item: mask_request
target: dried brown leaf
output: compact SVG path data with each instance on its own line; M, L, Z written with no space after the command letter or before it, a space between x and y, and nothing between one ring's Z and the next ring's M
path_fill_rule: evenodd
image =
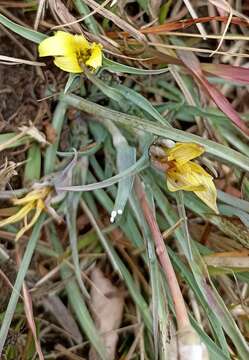
M30 136L30 137L34 139L41 144L45 145L49 144L46 139L45 135L40 131L30 122L29 126L22 126L18 128L21 132L22 133L26 135L26 134Z
M12 177L18 174L16 170L15 169L20 165L12 161L8 161L7 158L4 164L0 166L0 191L3 191L9 182Z
M115 360L116 347L118 339L118 333L114 330L119 327L122 319L124 300L117 287L113 286L109 279L106 278L103 273L99 268L95 267L91 274L91 279L93 283L91 290L91 307L94 319L97 327L103 339L103 343L104 343L107 349L109 360ZM92 348L90 358L92 360L99 359L96 353Z

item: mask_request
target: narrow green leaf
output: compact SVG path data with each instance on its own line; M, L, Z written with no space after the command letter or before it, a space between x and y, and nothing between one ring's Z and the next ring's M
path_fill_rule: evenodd
M167 127L167 126L172 127L168 123L166 119L155 109L147 99L140 94L133 90L123 85L117 85L115 86L125 98L142 109L144 111L151 115L153 118L162 124Z
M89 312L85 303L82 297L82 295L75 281L72 280L68 281L68 279L72 276L72 272L68 266L63 264L60 269L61 276L63 281L65 281L65 286L68 298L71 306L77 318L79 324L81 328L87 336L99 355L102 360L109 360L107 354L106 350L104 346ZM63 255L63 249L59 240L57 236L56 231L53 225L49 226L50 234L50 239L55 250L59 256Z
M33 143L28 151L28 153L27 162L25 166L24 177L24 184L25 186L33 181L38 180L40 179L41 169L41 152L40 145L36 143Z
M137 305L140 310L143 320L147 328L152 332L152 321L150 311L144 299L133 280L131 275L123 263L117 255L116 260L118 264L123 277L133 300ZM120 223L120 226L125 235L132 240L133 244L139 248L144 247L144 242L142 237L133 218L129 212L127 212L127 218L124 224ZM103 206L110 214L113 208L113 202L107 193L102 189L92 191L102 206ZM91 182L96 180L89 171L88 177L89 176Z
M197 248L194 243L192 248L194 261L189 260L189 265L192 271L193 275L200 290L204 297L208 299L209 304L209 308L214 314L218 319L222 319L221 324L225 331L233 342L238 352L243 360L247 359L249 351L249 348L245 340L233 318L214 286L210 278L207 284L206 278L208 275L205 265ZM163 211L171 226L175 223L177 219L173 210L169 205L165 198L164 203L160 205L165 207ZM186 257L188 257L188 252L187 250L185 238L180 228L175 233L178 241Z
M13 142L10 141L15 138L18 135L15 133L6 133L4 134L0 134L0 146L4 145L7 142L10 144L3 148L5 149L12 148L28 143L26 142L31 138L28 136L24 136L21 138Z
M72 256L74 267L75 275L79 286L84 296L89 299L89 295L87 290L82 280L81 273L81 271L79 261L79 257L77 245L77 227L76 223L78 207L80 199L81 194L79 194L69 193L66 200L66 219L69 237L70 244L72 252Z
M74 83L77 82L74 80L77 80L79 78L80 74L70 73L69 74L68 79L64 89L64 92L65 94L71 91L72 90L73 90Z
M56 139L54 143L47 148L45 156L45 162L44 169L45 175L47 175L54 171L55 171L56 153L58 148L59 143L60 135L64 121L67 108L67 106L64 102L60 101L59 101L54 112L53 118L52 125L56 132Z
M167 128L160 125L160 126L149 121L138 117L112 110L86 100L75 95L64 95L62 98L67 104L93 115L97 115L103 118L106 118L127 127L132 127L159 136L182 142L193 142L204 146L207 153L225 162L228 162L249 172L249 158L230 148L210 140L205 139L199 136L180 130L172 128Z
M74 3L76 8L80 14L81 16L85 17L84 22L85 24L88 28L93 34L98 35L99 33L98 24L92 15L88 15L92 13L91 12L87 5L81 0L73 0Z
M129 74L140 75L156 75L168 72L168 68L164 69L156 70L146 70L138 68L131 67L123 64L118 63L105 57L103 59L103 65L102 70L107 70L111 72L116 73L116 72Z
M136 174L147 167L148 165L148 154L144 154L136 163L128 168L122 172L108 179L95 183L86 185L72 186L58 186L57 188L58 190L77 191L90 191L103 188L108 187L120 181L129 176L135 175Z
M48 36L42 33L29 29L26 27L19 25L14 22L10 20L6 17L4 15L0 14L0 23L5 26L10 30L16 33L26 39L38 44Z

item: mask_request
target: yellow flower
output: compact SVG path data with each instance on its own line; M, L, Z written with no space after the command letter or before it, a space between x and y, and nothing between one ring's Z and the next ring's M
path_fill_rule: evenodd
M43 210L44 210L46 206L44 201L49 194L51 190L48 186L43 188L34 190L28 193L27 195L20 199L14 199L13 202L14 205L23 205L19 211L15 214L1 221L0 222L0 227L2 227L14 223L18 222L22 220L24 221L24 225L21 229L16 235L16 241L27 231L35 224ZM34 213L29 222L28 221L28 217L34 209Z
M212 176L205 171L201 166L191 161L204 153L204 148L197 144L191 143L176 143L172 148L164 148L167 158L168 169L167 172L167 185L169 190L173 192L180 190L188 191L192 191L208 206L218 214L218 209L216 203L217 193Z
M39 45L38 49L40 57L54 56L54 62L56 66L63 70L67 72L76 73L80 73L84 71L84 66L86 66L93 70L98 69L102 64L102 44L90 43L88 42L83 35L73 35L69 33L61 31L58 31L52 36L42 41Z

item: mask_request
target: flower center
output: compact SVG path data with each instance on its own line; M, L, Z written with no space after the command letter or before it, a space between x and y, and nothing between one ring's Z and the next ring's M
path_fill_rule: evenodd
M76 54L78 62L81 67L84 67L87 60L90 58L91 54L91 49L83 49L85 50L79 49L81 50L77 51L77 54Z

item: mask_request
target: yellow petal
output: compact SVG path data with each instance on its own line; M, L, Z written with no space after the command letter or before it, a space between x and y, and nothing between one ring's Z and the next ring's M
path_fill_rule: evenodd
M168 161L176 160L179 165L180 165L184 164L193 159L198 157L199 156L205 152L203 151L205 151L203 147L197 144L193 143L176 143L172 148L166 149L165 147L165 151L168 157Z
M210 208L216 213L218 214L219 213L216 202L217 198L217 191L213 182L212 178L204 177L203 178L203 185L205 186L205 190L201 191L194 191L195 194Z
M75 42L74 35L71 34L66 32L60 31L59 31L55 33L55 35L47 38L40 43L38 47L39 55L40 57L49 56L62 56L69 55L75 53Z
M218 213L218 209L216 203L217 195L217 191L213 182L212 176L207 173L201 166L192 162L188 162L187 164L170 169L167 173L167 183L169 191L177 191L179 190L192 191L209 207L215 212Z
M48 195L51 190L49 187L41 187L43 188L33 190L27 194L27 195L22 198L13 200L13 204L17 205L21 205L38 200L39 199L43 199Z
M90 58L86 61L86 65L94 69L95 70L101 66L102 64L102 45L100 44L93 43L92 45L91 54Z
M61 56L55 57L54 62L55 65L61 69L67 72L75 73L79 73L83 72L83 69L80 67L76 54L73 54L69 56Z
M1 227L18 222L25 218L30 211L35 207L35 202L31 202L29 203L23 207L15 214L1 221L0 222L0 227Z
M173 192L176 191L180 190L191 191L204 190L203 186L200 182L199 179L194 178L193 176L190 164L191 164L189 161L188 163L180 166L175 166L171 168L167 171L167 185L169 190Z
M20 237L22 237L24 233L28 231L31 227L32 228L38 219L41 213L45 207L45 205L43 201L39 199L37 203L37 204L34 216L28 224L25 220L25 224L17 234L15 239L16 241L20 239Z
M89 50L91 47L89 43L86 38L82 35L74 35L74 40L76 51L81 52L79 51L83 52Z

